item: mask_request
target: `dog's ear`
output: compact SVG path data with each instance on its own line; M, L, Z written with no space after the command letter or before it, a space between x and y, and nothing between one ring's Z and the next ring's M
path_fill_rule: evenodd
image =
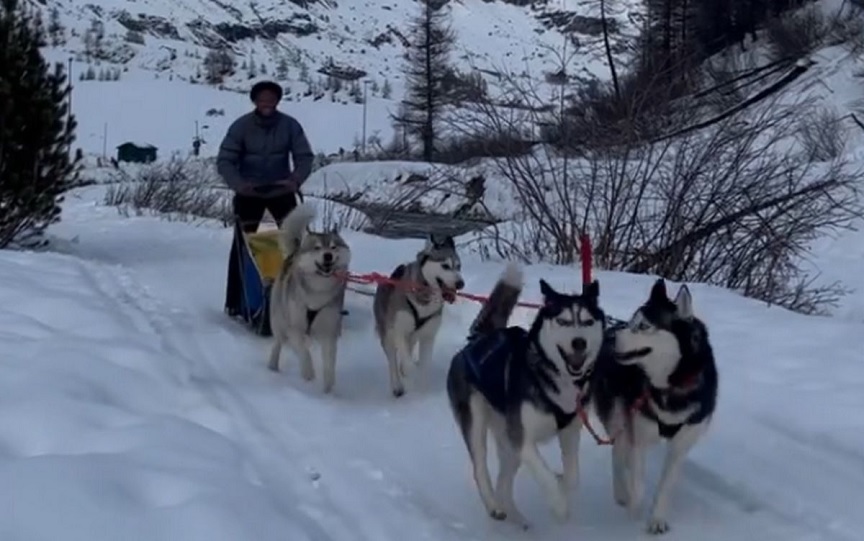
M434 234L430 234L427 238L423 249L422 252L427 252L433 250L436 246L436 237Z
M455 248L455 242L452 236L446 235L430 234L427 244L427 248L431 249L440 248Z
M583 284L583 290L582 295L596 304L598 302L600 293L599 282L595 280L587 284Z
M675 298L676 316L682 319L692 319L694 315L692 303L692 296L687 285L681 285Z
M547 300L553 299L558 296L558 292L553 289L544 279L540 279L539 282L541 295Z
M666 286L664 279L661 278L656 281L651 290L649 297L649 303L660 303L667 302L668 298Z

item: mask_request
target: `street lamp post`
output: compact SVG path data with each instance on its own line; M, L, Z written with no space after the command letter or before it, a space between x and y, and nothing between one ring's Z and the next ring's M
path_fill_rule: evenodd
M361 146L363 155L366 156L366 147L367 139L366 135L367 125L367 109L368 93L367 91L369 83L372 81L366 80L363 83L363 109L362 132L362 141Z

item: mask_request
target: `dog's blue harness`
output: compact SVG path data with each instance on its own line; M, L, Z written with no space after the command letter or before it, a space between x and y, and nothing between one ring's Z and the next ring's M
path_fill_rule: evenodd
M466 367L470 382L479 390L494 409L503 412L507 409L510 384L509 379L511 364L510 360L516 348L524 344L527 337L527 331L518 327L510 327L479 336L471 340L457 355Z

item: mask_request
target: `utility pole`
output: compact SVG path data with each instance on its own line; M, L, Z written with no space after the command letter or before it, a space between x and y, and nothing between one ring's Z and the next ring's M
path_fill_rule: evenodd
M103 159L107 159L107 141L108 127L108 123L106 122L103 127L103 153L102 155Z
M366 152L366 145L367 139L366 135L367 125L367 108L368 94L367 90L371 80L363 80L363 109L362 132L362 142L361 146L363 154L365 158Z

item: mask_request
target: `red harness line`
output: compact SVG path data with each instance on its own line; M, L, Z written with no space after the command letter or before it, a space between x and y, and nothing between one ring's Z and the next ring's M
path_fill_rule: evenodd
M388 284L413 291L425 289L422 285L392 278L377 272L371 272L362 274L347 273L342 276L346 282L366 285L379 284ZM581 274L583 287L592 282L593 252L590 237L584 233L580 238ZM577 407L577 414L588 432L598 445L611 445L619 434L608 438L603 438L590 422L587 409L581 406L581 395ZM455 292L453 297L445 299L450 303L455 302L456 297L480 303L488 302L488 296L462 292ZM631 407L632 411L638 410L648 398L647 393L639 398ZM543 308L541 304L526 302L518 302L517 306L527 308L538 309ZM368 294L367 292L356 290L361 293Z

